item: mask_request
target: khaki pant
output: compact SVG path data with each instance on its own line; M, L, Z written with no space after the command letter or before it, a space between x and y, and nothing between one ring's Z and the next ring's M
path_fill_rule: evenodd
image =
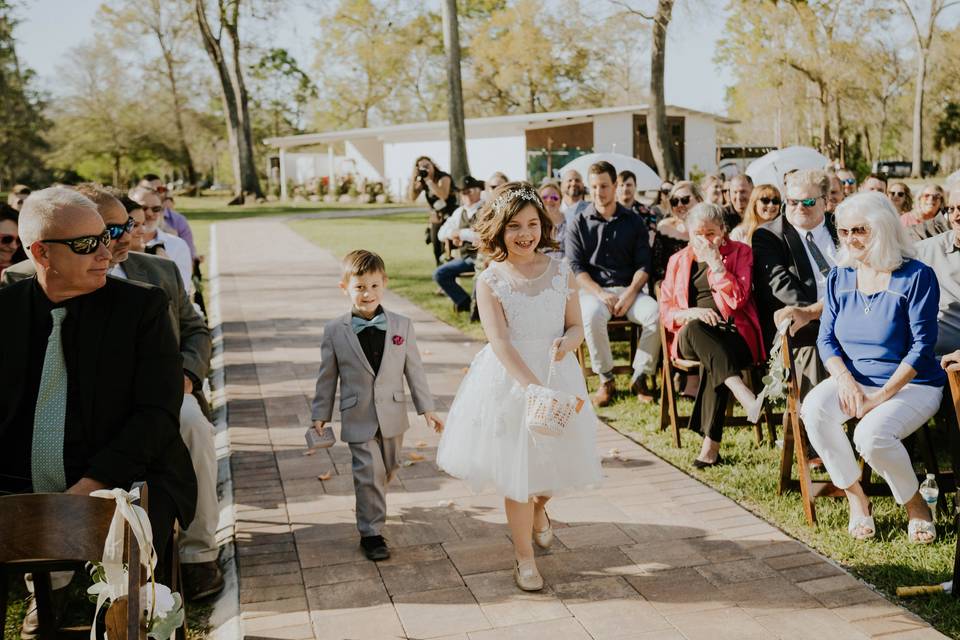
M180 433L189 452L197 479L198 493L195 517L187 529L180 534L179 543L181 562L185 564L207 562L217 560L219 551L216 536L219 520L219 507L217 489L218 466L214 438L214 427L205 417L195 397L190 394L185 394L180 413Z

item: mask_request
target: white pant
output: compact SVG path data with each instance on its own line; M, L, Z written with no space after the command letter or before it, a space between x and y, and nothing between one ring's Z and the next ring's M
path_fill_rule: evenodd
M180 556L183 563L198 563L218 560L218 548L216 537L219 520L219 509L217 489L218 466L214 438L214 427L205 417L195 397L191 394L185 394L180 413L180 430L181 436L189 452L197 479L198 491L195 517L187 529L180 534L179 540Z
M861 455L887 482L897 503L903 505L916 494L919 486L909 455L901 441L923 425L938 411L942 397L942 388L909 383L890 399L870 411L857 425L854 431L853 441ZM844 490L860 480L860 468L842 425L852 417L841 411L836 380L832 376L818 384L803 401L800 412L811 444L820 455L833 483ZM878 387L863 386L865 393L876 391Z
M607 328L612 315L607 306L593 294L581 289L579 293L579 297L586 341L591 358L592 370L605 381L613 378L612 371L614 365ZM654 374L660 351L660 343L658 331L659 309L657 301L645 293L639 293L626 314L627 319L641 327L641 334L638 342L636 355L632 364L634 369L633 380L644 374ZM603 290L619 296L626 287L610 287Z

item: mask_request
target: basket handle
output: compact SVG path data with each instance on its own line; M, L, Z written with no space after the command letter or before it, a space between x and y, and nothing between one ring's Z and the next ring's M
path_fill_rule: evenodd
M556 344L552 344L549 354L550 364L549 366L547 379L544 386L549 388L552 380L556 372L556 367L557 363L556 358L558 351Z

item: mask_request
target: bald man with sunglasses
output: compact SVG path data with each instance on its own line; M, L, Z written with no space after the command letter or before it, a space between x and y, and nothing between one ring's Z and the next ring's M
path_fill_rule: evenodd
M185 526L193 520L198 489L190 457L179 431L182 360L168 317L166 295L158 288L106 277L111 265L110 234L93 201L71 189L55 187L32 193L21 214L19 232L37 275L0 289L0 335L4 336L3 364L0 374L0 493L62 492L86 495L95 490L113 487L130 488L135 481L146 480L149 488L148 510L161 572L168 554L175 519Z

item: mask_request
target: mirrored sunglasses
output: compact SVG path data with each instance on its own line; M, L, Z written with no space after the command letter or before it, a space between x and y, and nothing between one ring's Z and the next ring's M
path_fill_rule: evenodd
M787 201L788 206L793 207L800 205L806 208L814 206L816 202L819 198L813 197L815 198L796 199L792 199L788 198Z
M88 255L94 253L102 243L106 248L111 239L110 233L106 228L102 233L98 235L83 236L70 239L51 239L41 240L41 242L46 243L63 244L69 247L72 252L79 255Z
M558 201L560 200L560 196L555 194L547 194L541 196L542 200L547 201Z
M856 184L856 179L854 178L848 178L844 179L840 179L841 182L846 185L852 185Z
M106 229L112 240L116 240L126 233L130 233L135 225L135 221L133 217L128 217L128 220L124 224L115 223L107 224Z

